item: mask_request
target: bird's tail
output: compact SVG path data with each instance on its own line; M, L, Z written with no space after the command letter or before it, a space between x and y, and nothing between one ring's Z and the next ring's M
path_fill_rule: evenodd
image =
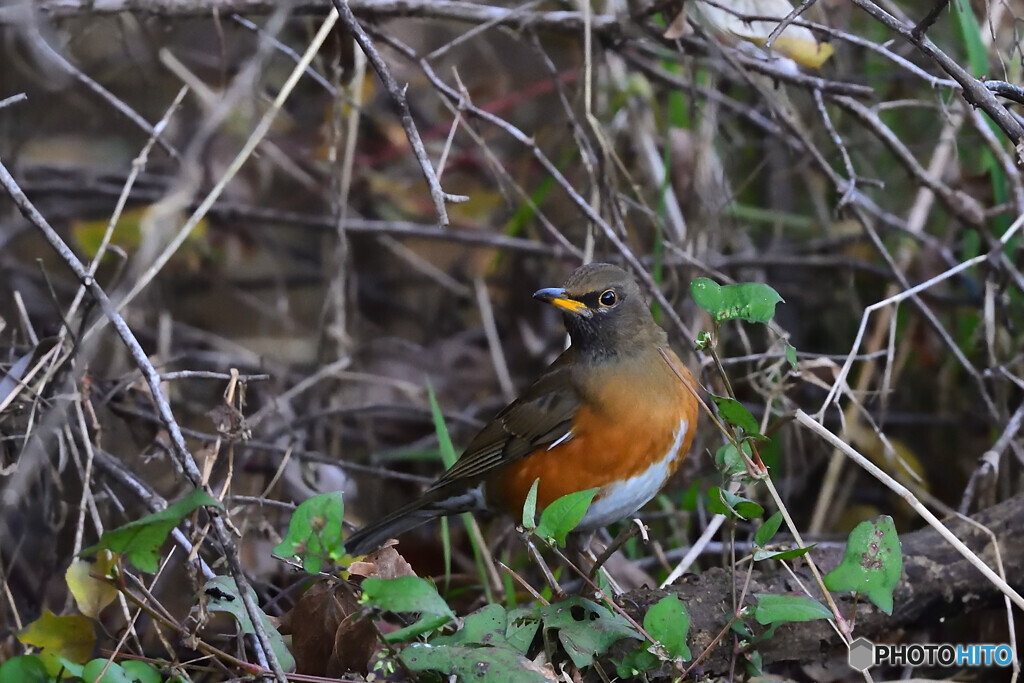
M377 521L368 525L349 536L344 542L345 552L352 556L364 555L381 547L385 542L435 518L482 508L482 496L478 489L458 495L437 499L431 496L426 496L407 505Z

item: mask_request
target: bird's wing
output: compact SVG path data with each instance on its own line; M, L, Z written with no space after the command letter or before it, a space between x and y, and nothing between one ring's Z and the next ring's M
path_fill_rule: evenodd
M456 481L479 480L495 468L523 458L538 449L554 443L569 436L573 420L580 405L580 396L574 384L571 371L573 351L570 347L519 398L504 409L478 433L455 464L430 489L441 489Z

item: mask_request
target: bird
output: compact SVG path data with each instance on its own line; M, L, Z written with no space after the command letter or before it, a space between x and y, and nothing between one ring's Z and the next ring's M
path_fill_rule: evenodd
M456 462L415 501L350 535L343 545L350 556L366 555L393 538L432 519L462 512L498 510L520 519L528 492L537 480L537 510L572 492L597 488L592 504L573 533L587 534L631 516L656 495L682 463L690 447L697 424L699 399L693 375L669 346L667 333L657 324L635 278L614 264L592 263L575 269L559 288L542 288L532 296L560 310L571 344L515 401L504 408L474 437Z

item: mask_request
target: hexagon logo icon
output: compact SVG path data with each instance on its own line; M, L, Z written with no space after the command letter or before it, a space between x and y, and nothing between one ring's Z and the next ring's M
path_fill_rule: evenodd
M875 664L874 657L874 644L865 638L861 637L851 643L849 651L848 661L850 666L857 671L863 672Z

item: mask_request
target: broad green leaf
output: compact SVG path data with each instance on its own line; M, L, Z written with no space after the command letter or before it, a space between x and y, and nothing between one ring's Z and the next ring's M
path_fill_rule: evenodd
M245 634L255 634L255 629L233 578L226 576L215 576L204 585L203 590L208 610L212 612L225 612L233 616ZM269 638L274 653L285 670L292 670L296 662L288 649L282 636L262 609L259 614L262 625ZM254 591L250 586L249 593L254 603L258 602Z
M657 603L649 608L643 622L644 630L664 647L673 659L689 660L692 656L686 641L688 631L690 624L690 618L685 607L676 595L670 595L663 598Z
M760 549L755 551L753 557L754 561L758 561L770 559L781 560L793 559L805 555L817 545L815 543L801 548L792 548L784 550L772 551Z
M691 283L691 293L696 303L711 315L716 322L734 319L740 319L748 322L767 323L773 318L776 304L785 301L773 288L762 283L745 283L722 286L707 278L696 278Z
M454 618L454 614L432 584L424 579L414 576L407 576L394 579L367 578L363 583L361 602L366 605L393 612L412 612Z
M75 559L69 566L65 574L65 580L79 610L83 615L94 618L108 605L116 599L118 590L109 584L92 577L93 575L109 577L116 562L116 556L109 549L98 552L96 561L91 563L81 559Z
M543 538L553 538L559 545L564 548L567 534L577 526L585 515L598 489L594 488L568 494L553 501L542 511L535 533Z
M731 517L740 517L744 519L753 519L759 517L763 514L763 507L756 503L720 487L712 487L708 493L708 510L716 514L721 514Z
M415 643L402 650L401 659L409 669L415 672L439 671L445 679L452 677L461 681L481 680L496 683L544 683L548 680L537 665L513 649L505 647L476 647L456 645L443 645L437 646L427 643Z
M891 615L893 607L893 592L902 574L902 555L899 539L891 517L885 515L861 523L850 533L844 557L840 564L824 578L826 587L833 591L855 591L862 594L885 613Z
M462 627L454 634L434 637L430 641L430 645L483 645L504 646L506 641L507 615L505 608L497 604L490 604L469 615L464 619Z
M715 402L718 407L719 414L726 422L742 429L746 434L760 436L759 426L757 421L743 404L729 397L721 397L710 394L711 399Z
M97 544L81 551L80 555L92 555L105 548L127 557L132 564L142 571L149 573L155 573L159 567L160 549L172 529L180 523L182 519L200 507L223 507L220 502L201 489L195 489L185 497L161 511L103 533Z
M539 477L533 483L524 502L522 520L523 528L531 531L537 528L536 511L536 505L539 482Z
M832 618L831 612L817 601L802 595L756 594L757 603L754 614L756 620L763 625L779 623L798 622Z
M56 657L63 657L75 663L84 663L91 658L95 642L95 634L92 620L82 615L69 615L59 616L44 608L40 617L29 625L17 635L19 641L26 645L30 645L42 649L45 656L43 660L48 672L52 674L57 673L51 664L56 662Z
M46 683L50 678L43 663L37 655L24 655L14 657L0 664L0 683Z
M299 557L305 571L312 574L318 574L326 562L339 559L344 553L342 537L342 521L344 514L344 506L341 492L328 492L309 498L297 507L291 518L286 536L272 551L279 556L288 558Z
M756 546L763 548L774 537L781 525L783 520L782 510L775 513L764 522L755 534L754 542Z
M540 607L545 629L557 631L559 641L574 664L578 667L591 665L595 657L604 654L611 645L625 638L644 640L628 621L599 604L581 597L571 597L563 601Z

